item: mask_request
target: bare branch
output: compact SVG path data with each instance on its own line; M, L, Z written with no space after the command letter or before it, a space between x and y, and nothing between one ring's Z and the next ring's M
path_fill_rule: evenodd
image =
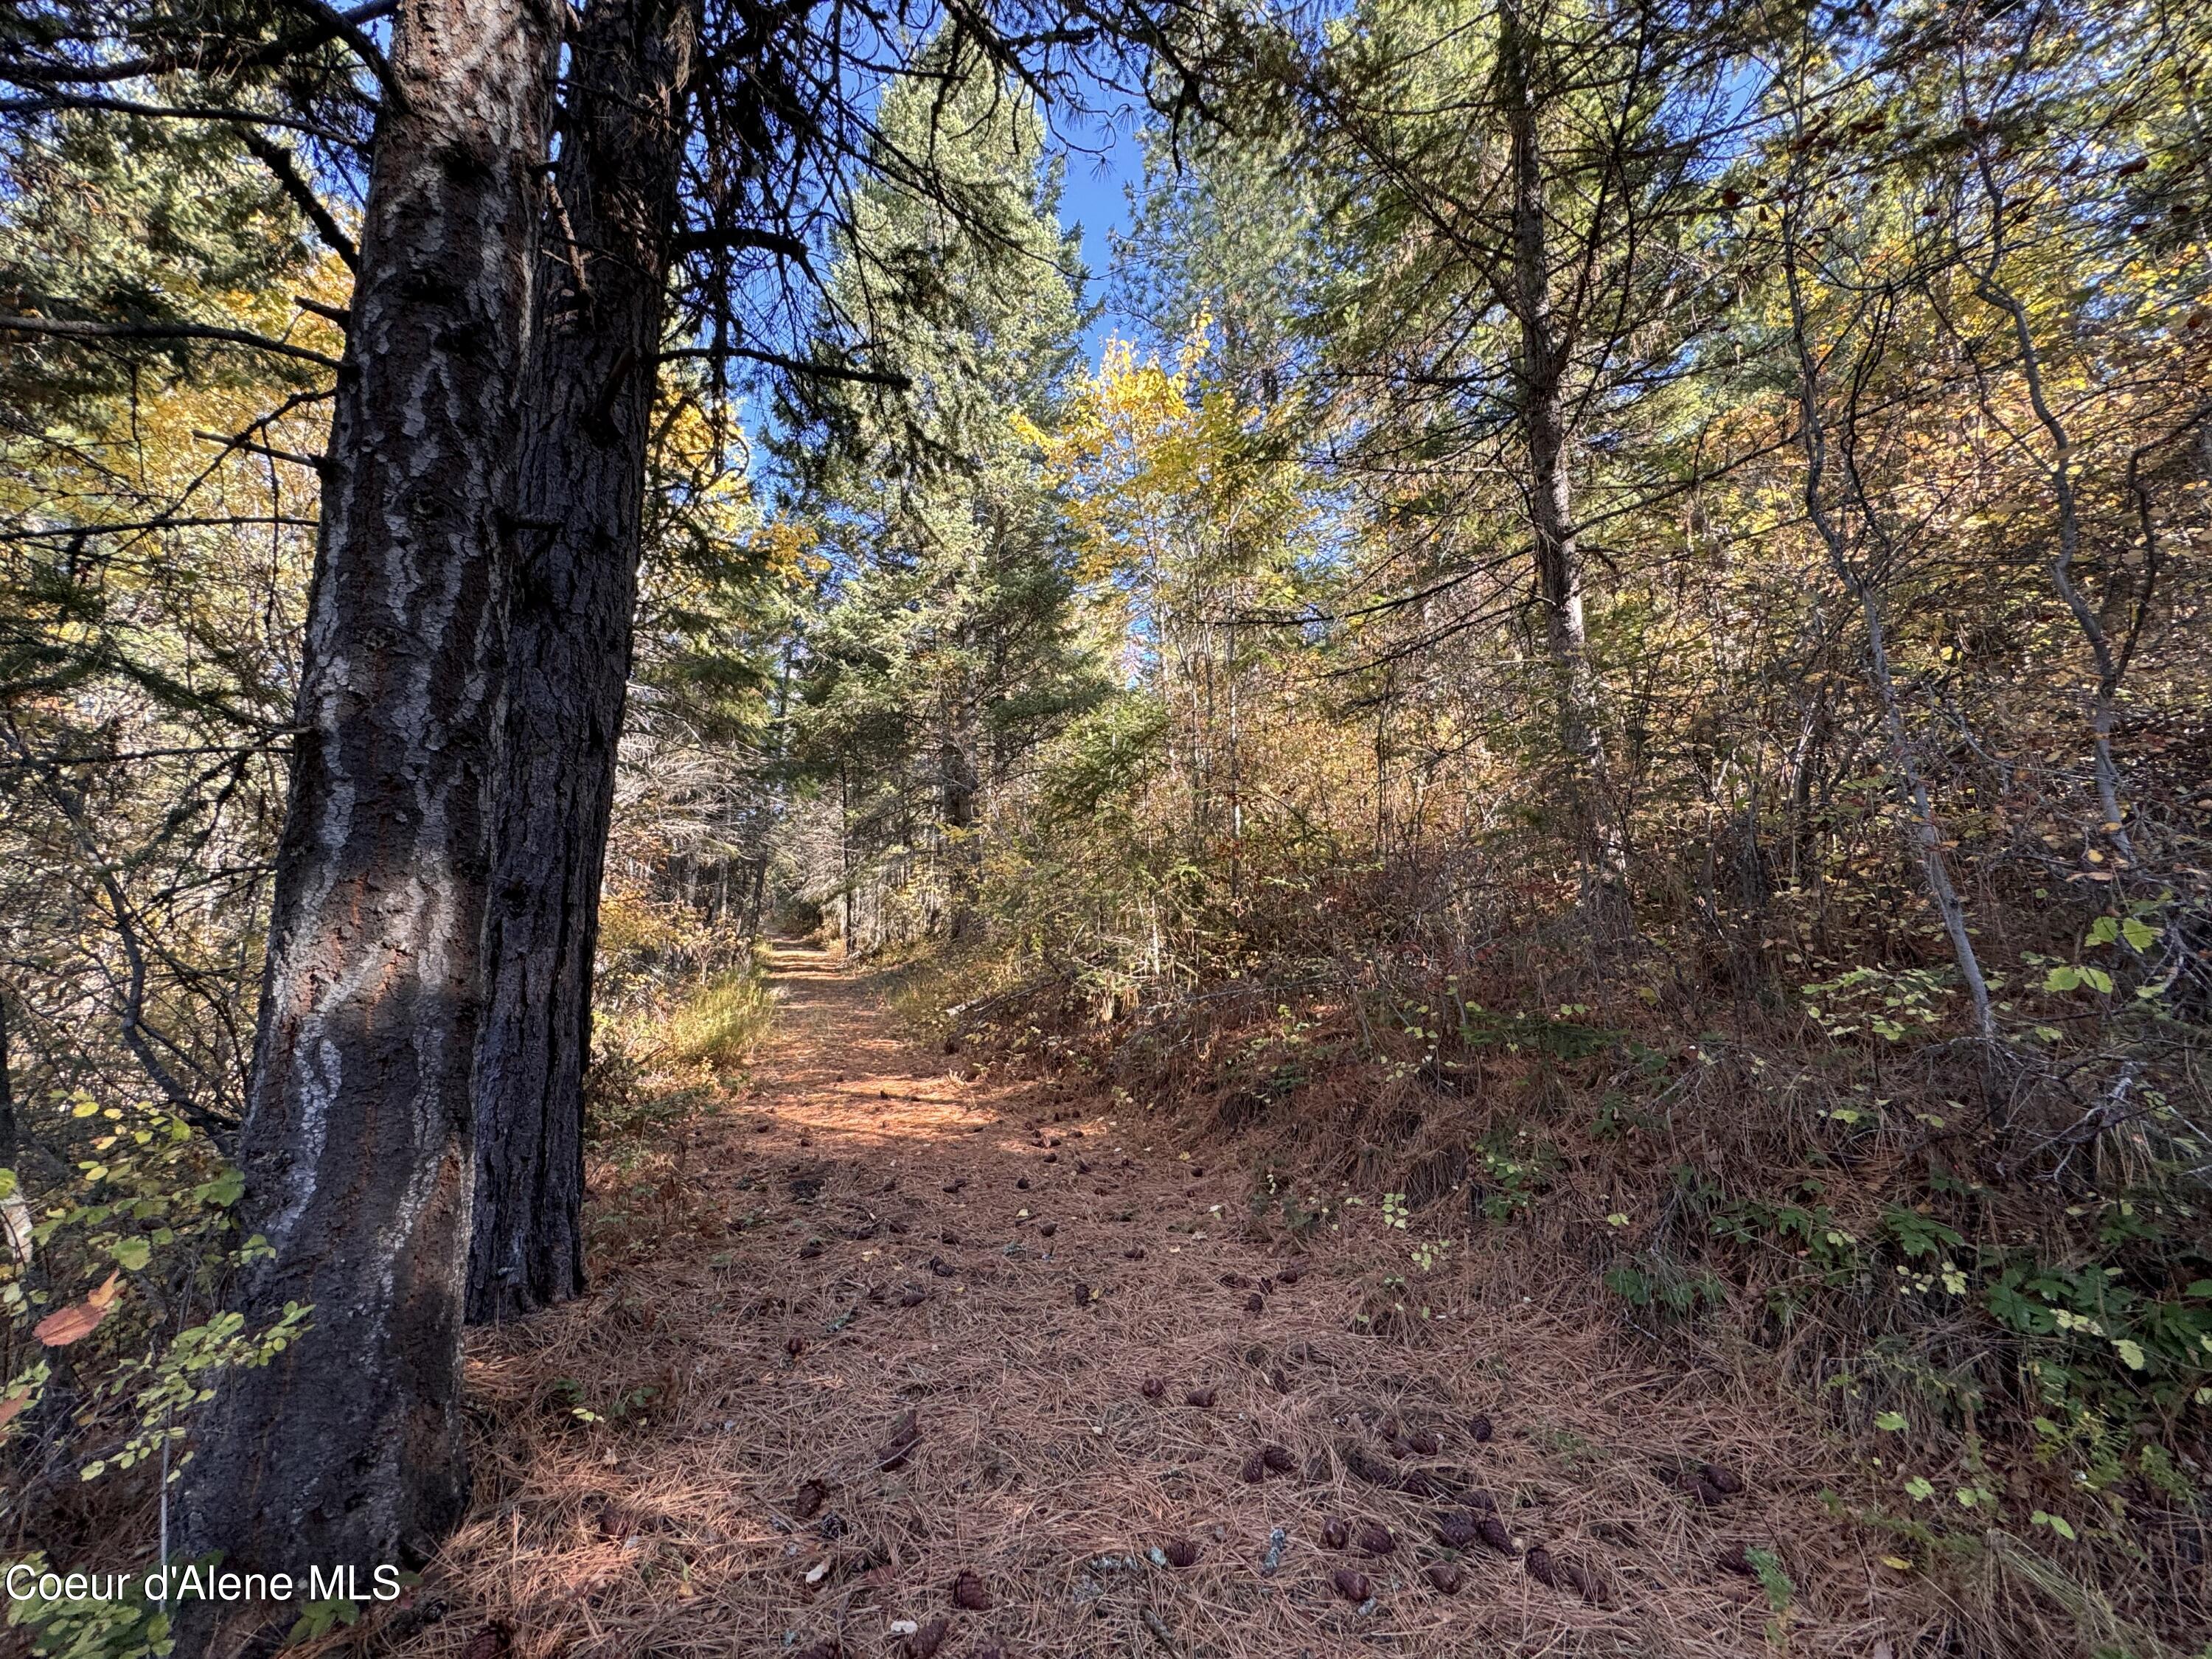
M0 331L79 339L134 339L148 341L198 339L238 344L313 363L334 371L341 368L339 361L313 349L243 330L182 323L144 324L112 324L90 321L8 316L0 318Z
M323 240L351 271L358 270L358 249L298 167L291 151L248 128L240 132L241 143L272 174Z
M660 352L658 362L694 359L718 361L734 356L783 369L796 375L882 386L896 390L908 390L912 384L909 377L885 371L875 371L798 358L758 348L731 345L720 347L684 348Z

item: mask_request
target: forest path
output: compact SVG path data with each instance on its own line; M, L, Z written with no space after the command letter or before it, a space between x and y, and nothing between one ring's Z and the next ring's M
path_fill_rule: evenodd
M1518 1298L1453 1291L1443 1320L1387 1340L1364 1333L1357 1317L1405 1267L1404 1235L1328 1242L1297 1259L1244 1228L1249 1176L1178 1152L1165 1119L1127 1116L1066 1082L969 1080L902 1039L871 981L818 951L779 945L773 969L779 1011L748 1088L665 1133L666 1153L594 1172L592 1291L575 1303L473 1340L469 1384L481 1418L475 1514L429 1571L416 1608L367 1640L371 1650L426 1656L1079 1656L1571 1655L1745 1654L1761 1650L1770 1608L1753 1584L1715 1565L1731 1549L1789 1538L1820 1558L1832 1615L1793 1632L1793 1653L1880 1653L1871 1563L1838 1559L1808 1484L1750 1469L1751 1492L1701 1504L1671 1480L1683 1459L1735 1459L1746 1425L1698 1380L1623 1370L1608 1338ZM1440 1542L1439 1522L1479 1523L1492 1497L1512 1551ZM1357 1548L1364 1522L1390 1528L1389 1553ZM1146 1558L1181 1540L1196 1547L1188 1567ZM1577 1595L1568 1564L1595 1579L1601 1606ZM1351 1524L1354 1547L1328 1547L1334 1520Z

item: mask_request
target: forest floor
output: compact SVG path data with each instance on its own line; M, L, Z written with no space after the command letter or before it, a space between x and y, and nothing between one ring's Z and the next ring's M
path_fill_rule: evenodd
M782 945L772 967L778 1012L747 1082L672 1126L658 1151L594 1171L594 1289L576 1303L474 1339L468 1376L478 1425L476 1510L398 1617L364 1621L346 1645L416 1656L1048 1656L1608 1655L1906 1655L1927 1594L1823 1504L1819 1433L1742 1376L1665 1374L1605 1331L1526 1300L1451 1291L1413 1334L1378 1339L1357 1317L1404 1258L1404 1235L1370 1227L1291 1251L1249 1225L1249 1171L1066 1081L984 1078L904 1038L878 983L814 950ZM1452 1522L1498 1521L1507 1549L1440 1541ZM1744 1548L1772 1550L1790 1579L1746 1576ZM1380 1524L1395 1547L1363 1552L1362 1528Z

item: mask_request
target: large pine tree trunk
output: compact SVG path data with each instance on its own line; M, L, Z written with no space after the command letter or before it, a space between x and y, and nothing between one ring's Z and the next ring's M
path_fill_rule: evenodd
M647 441L696 27L690 0L596 0L571 51L569 117L555 185L558 208L546 230L515 514L520 546L511 605L509 702L486 951L489 1004L477 1054L477 1195L469 1276L468 1316L481 1322L519 1315L574 1295L582 1287L582 1085L590 1039L592 956L631 644Z
M1626 849L1613 812L1596 685L1586 638L1581 551L1573 518L1565 383L1568 352L1553 304L1540 105L1538 40L1521 10L1522 0L1505 0L1500 13L1500 82L1511 147L1512 298L1521 342L1518 378L1538 592L1556 688L1585 917L1599 937L1618 936L1631 927Z
M501 507L509 495L515 400L529 308L557 27L536 0L404 0L394 26L390 63L404 96L389 95L377 125L345 363L339 375L257 1040L240 1151L242 1230L270 1247L238 1288L249 1330L267 1326L293 1303L311 1308L311 1328L269 1366L228 1376L198 1428L180 1496L185 1553L222 1552L227 1568L275 1570L422 1559L459 1519L467 1494L459 1381L463 1279L471 1200L470 1073L482 996L480 957L504 602ZM232 1650L250 1610L231 1609L226 1633L188 1630L179 1651Z

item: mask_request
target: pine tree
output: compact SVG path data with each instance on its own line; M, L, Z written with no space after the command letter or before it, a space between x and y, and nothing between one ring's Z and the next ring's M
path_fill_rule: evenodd
M572 46L565 134L554 183L560 207L544 228L530 371L520 398L520 456L513 514L519 539L507 605L507 686L485 951L487 1008L474 1070L477 1169L468 1316L478 1322L521 1314L574 1295L583 1286L583 1076L590 1047L592 965L632 640L652 416L694 71L697 19L688 0L608 0L590 9Z
M1589 441L1678 372L1684 338L1661 307L1698 281L1681 231L1720 111L1719 70L1733 52L1731 25L1660 3L1626 15L1538 0L1390 0L1362 9L1358 27L1319 46L1287 90L1311 126L1310 161L1335 189L1329 263L1337 277L1312 320L1356 406L1339 416L1346 449L1391 481L1407 466L1474 479L1495 465L1513 480L1506 500L1476 515L1463 484L1430 502L1440 539L1477 532L1444 580L1495 560L1485 543L1511 525L1547 669L1534 697L1548 708L1558 798L1572 844L1584 917L1595 936L1617 935L1631 927L1625 803L1594 631L1585 522L1615 482Z
M295 1305L312 1308L310 1328L270 1365L228 1378L200 1425L180 1496L185 1548L261 1571L424 1557L463 1512L468 1493L459 1373L472 1156L467 1103L473 1044L482 1006L481 935L492 848L489 810L496 747L504 525L558 26L549 10L415 0L396 27L390 70L404 89L379 117L345 368L337 392L284 831L276 852L268 956L240 1160L246 1182L240 1220L270 1246L240 1288L239 1308L257 1329ZM209 1617L252 1621L256 1609L226 1607ZM205 1651L209 1632L194 1630L180 1650Z
M957 939L969 933L980 831L989 797L1055 722L1096 695L1099 684L1074 628L1072 538L1059 496L1016 419L1050 426L1075 356L1082 279L1075 238L1057 222L1058 173L1044 155L1045 125L1034 101L956 43L940 42L924 57L924 74L884 98L877 178L858 201L851 236L830 284L836 329L868 341L872 365L906 381L902 393L837 386L786 410L792 431L780 448L830 562L828 613L808 634L804 740L820 770L843 779L851 833L868 849L927 848L941 864L945 925Z

